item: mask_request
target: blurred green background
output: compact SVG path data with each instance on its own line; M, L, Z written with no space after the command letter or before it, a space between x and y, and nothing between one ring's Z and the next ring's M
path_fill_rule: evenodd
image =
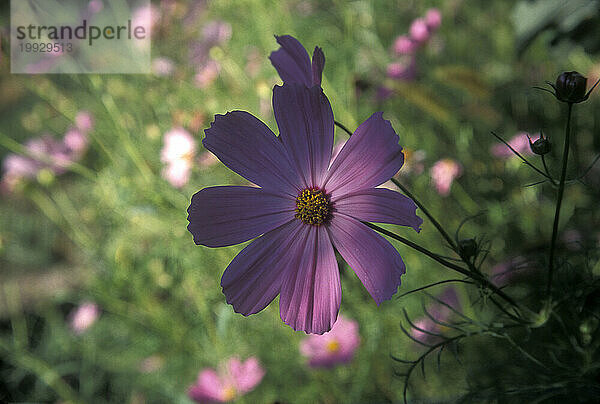
M352 130L374 112L381 110L399 135L402 146L413 153L398 176L441 221L451 235L464 218L480 214L461 229L461 237L485 237L491 249L484 270L516 256L535 253L550 237L555 195L550 186L524 187L540 179L515 158L494 157L492 130L508 140L520 131L549 133L556 150L548 159L551 171L557 175L565 111L549 94L534 89L563 71L577 70L593 81L600 76L598 49L598 1L485 1L197 1L152 1L156 17L152 41L152 59L169 58L170 70L155 63L152 75L10 75L8 1L1 4L2 48L0 63L0 159L23 152L27 141L46 134L58 140L73 124L78 111L89 111L95 120L86 154L62 174L44 169L0 194L0 402L189 403L186 392L202 368L216 366L231 356L257 357L267 372L261 384L239 402L331 403L398 402L402 399L403 379L395 374L401 366L391 356L416 357L423 349L401 333L400 324L406 325L403 309L413 318L421 317L427 297L418 293L399 298L400 293L456 275L395 241L408 269L395 298L377 307L353 272L340 260L343 293L341 314L358 322L362 342L352 363L329 370L309 369L297 346L305 336L281 323L276 301L259 314L244 318L227 305L218 282L226 266L243 246L212 249L196 246L186 228L186 210L192 194L206 186L246 183L221 163L211 164L200 142L214 115L237 109L249 111L277 132L271 106L272 86L281 82L267 56L278 47L273 35L294 34L310 52L318 44L326 56L323 85L337 119ZM451 402L469 389L468 370L451 356L444 355L439 372L433 361L425 379L415 371L409 397L430 402ZM598 240L598 171L593 171L580 183L571 185L564 203L561 229L578 232L584 240ZM415 56L416 74L411 80L394 80L386 76L389 63L407 61L392 51L395 37L407 34L412 21L434 6L442 12L442 25ZM189 181L179 189L162 177L161 149L165 132L179 126L191 133L198 144ZM598 95L576 110L576 142L570 174L580 173L600 150ZM463 170L447 195L439 195L430 177L431 166L445 157L458 161ZM77 335L69 326L69 313L85 300L95 302L101 310L96 323ZM427 220L420 234L395 226L386 227L439 253L451 254ZM477 315L476 291L456 286L464 312ZM218 20L226 25L217 42L207 44L205 28ZM345 133L336 128L336 140L346 140Z

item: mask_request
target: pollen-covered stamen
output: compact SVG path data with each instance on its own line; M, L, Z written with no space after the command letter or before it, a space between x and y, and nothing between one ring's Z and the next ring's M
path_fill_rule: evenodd
M317 226L322 224L329 218L330 212L330 204L326 195L319 188L309 188L302 191L296 200L295 217L303 221L304 223Z

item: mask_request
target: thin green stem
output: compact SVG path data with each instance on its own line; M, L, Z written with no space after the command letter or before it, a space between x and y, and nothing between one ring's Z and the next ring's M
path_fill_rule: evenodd
M63 401L75 404L83 403L79 398L77 392L67 383L63 379L49 364L34 356L30 353L21 349L17 349L0 338L0 351L6 358L12 362L18 367L24 369L33 374L54 391Z
M596 163L596 162L600 160L600 155L597 155L593 161L586 169L578 178L578 179L582 179L583 178L589 173Z
M570 139L571 116L573 104L569 102L568 107L567 120L565 132L565 140L563 154L561 175L559 185L553 228L549 257L548 283L547 284L547 295L550 295L552 284L554 268L554 259L556 242L558 234L558 230L560 213L564 191L568 160Z
M343 130L350 136L352 136L352 132L346 127L344 125L337 121L334 121L335 125L339 127Z
M506 141L501 137L492 131L491 134L503 143L520 159L527 165L544 177L551 181L554 185L554 180L548 175L531 163L517 151Z
M548 177L552 178L552 177L546 162L545 155L541 155L541 158L543 165L545 171L548 176ZM554 181L553 182L554 184Z
M448 279L446 280L445 280L426 285L409 291L402 294L398 296L398 299L413 293L433 287L442 284L450 283L455 282L465 283L469 284L473 284L473 282L463 279Z
M478 282L491 290L507 302L516 308L520 307L516 302L483 276L477 272L470 271L460 266L446 260L436 254L405 238L376 225L368 222L362 222L367 226L378 232L388 236L426 255L446 267L462 274Z
M393 178L390 180L400 189L411 199L412 199L419 208L431 222L453 250L458 253L458 248L455 242L445 230L441 225L433 216L415 196L401 183L397 179Z

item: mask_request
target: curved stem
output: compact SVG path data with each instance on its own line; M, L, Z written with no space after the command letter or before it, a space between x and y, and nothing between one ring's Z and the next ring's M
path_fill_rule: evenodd
M590 171L594 166L599 159L600 161L600 154L598 155L597 155L593 161L587 168L584 172L584 173L579 176L578 179L581 179L585 177Z
M446 241L455 252L458 252L457 246L455 242L436 219L432 215L406 187L395 178L391 178L391 181L399 188L411 199L412 199L419 208L423 212Z
M455 282L465 283L469 284L473 284L473 282L463 279L448 279L446 280L440 281L420 287L409 291L402 294L397 297L398 299L413 293L443 284Z
M527 165L544 177L551 181L554 185L554 180L548 175L531 163L517 151L506 141L494 132L491 132L491 134L503 143L519 158Z
M552 178L551 174L549 170L546 162L545 155L541 155L541 158L543 165L545 171L548 176L548 177ZM554 181L551 182L554 183Z
M554 221L549 257L549 265L547 289L547 294L550 294L551 290L554 268L554 259L556 242L558 234L559 219L565 185L566 174L568 161L570 138L570 127L573 103L569 103L568 106L567 120L565 132L565 140L563 154L561 175L559 185Z
M446 267L462 274L478 282L491 290L507 302L516 308L520 307L516 302L483 276L477 272L470 271L464 268L446 260L434 253L403 237L371 223L363 222L367 226L378 232L388 236L426 255Z
M334 120L334 124L339 127L343 130L350 136L352 136L352 132L342 124L339 122Z

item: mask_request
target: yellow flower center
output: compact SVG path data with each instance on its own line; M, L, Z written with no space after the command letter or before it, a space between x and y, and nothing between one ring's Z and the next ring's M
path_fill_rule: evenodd
M229 386L225 388L223 395L223 400L225 401L229 401L233 400L236 396L236 391L234 387L230 386Z
M309 188L302 191L296 200L295 217L303 221L304 223L318 226L324 223L330 216L330 204L328 198L320 189L314 188Z
M327 351L331 353L335 353L339 351L340 347L340 345L338 341L336 340L332 340L328 342L326 346Z

